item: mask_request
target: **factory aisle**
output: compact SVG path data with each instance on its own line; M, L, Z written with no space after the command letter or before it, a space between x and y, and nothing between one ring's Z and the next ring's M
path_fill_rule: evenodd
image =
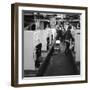
M61 51L57 54L53 54L53 55L50 60L50 62L44 74L44 76L57 76L60 75L58 76L63 75L75 75L79 74L76 66L73 58L70 52L69 51L68 55L66 55L64 54L65 46L66 45L62 44L60 45Z

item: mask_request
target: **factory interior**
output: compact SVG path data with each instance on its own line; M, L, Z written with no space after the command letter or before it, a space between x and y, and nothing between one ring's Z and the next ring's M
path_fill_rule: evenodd
M23 34L23 53L24 57L23 62L23 71L24 77L29 77L54 76L59 76L76 75L80 75L80 40L81 18L81 14L79 13L68 13L60 12L62 13L47 12L29 11L24 12L23 10L23 13ZM69 35L69 39L65 39L67 38L67 34Z

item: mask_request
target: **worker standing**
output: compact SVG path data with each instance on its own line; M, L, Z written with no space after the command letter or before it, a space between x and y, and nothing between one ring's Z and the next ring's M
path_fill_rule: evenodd
M65 54L67 55L68 54L70 50L69 51L70 43L70 42L73 38L71 32L71 26L69 25L67 30L65 34L65 41L66 45Z

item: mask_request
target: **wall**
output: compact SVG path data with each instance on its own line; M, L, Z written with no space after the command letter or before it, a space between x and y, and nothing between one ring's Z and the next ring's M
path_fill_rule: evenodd
M90 88L90 78L89 76L89 83L87 84L77 84L63 85L47 86L32 87L30 88L31 87L18 88L14 88L10 86L11 70L10 71L11 67L11 20L10 22L11 18L11 3L15 2L19 2L34 3L52 4L65 5L83 6L89 6L89 10L90 8L90 4L89 2L90 0L1 0L0 3L0 62L1 60L0 65L0 90L25 90L23 89L28 90L89 90ZM89 34L90 32L90 26L88 32ZM90 71L90 69L88 74L90 77ZM89 39L89 45L87 46L90 46L90 41ZM89 16L89 21L90 19L90 15L87 16ZM90 60L89 61L88 59L88 63L90 63ZM90 50L90 47L87 48ZM90 59L90 55L89 54L89 59ZM88 67L90 68L90 64ZM90 23L90 22L88 23L89 25ZM89 37L90 39L90 34ZM88 13L90 14L90 12ZM90 54L90 51L89 52Z

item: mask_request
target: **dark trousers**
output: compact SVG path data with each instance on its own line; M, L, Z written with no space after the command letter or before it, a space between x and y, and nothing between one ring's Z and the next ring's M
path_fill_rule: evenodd
M66 42L66 47L65 52L66 56L69 52L69 48L70 44L69 42Z

